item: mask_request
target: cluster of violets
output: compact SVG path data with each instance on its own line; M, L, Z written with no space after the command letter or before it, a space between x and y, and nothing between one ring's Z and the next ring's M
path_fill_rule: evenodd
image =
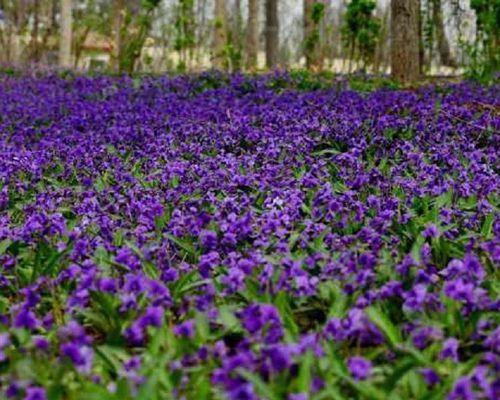
M271 400L370 399L498 399L500 395L500 303L499 299L500 231L499 204L500 88L465 83L412 90L378 90L363 94L352 91L344 81L315 91L300 91L286 72L257 77L205 74L198 76L127 78L105 77L0 77L0 397L8 399L267 399Z

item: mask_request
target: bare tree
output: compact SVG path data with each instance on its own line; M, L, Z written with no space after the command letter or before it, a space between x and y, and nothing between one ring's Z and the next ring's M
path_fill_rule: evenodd
M30 18L29 8L27 3L24 1L14 1L1 1L0 5L0 9L2 12L2 23L3 27L0 31L0 61L5 61L17 64L22 62L23 44L21 39L23 31L27 30Z
M225 0L215 0L214 17L215 15L213 50L213 65L217 68L225 68L225 48L227 40L226 22L227 18L226 7Z
M324 17L325 3L321 0L303 0L303 6L304 52L307 68L311 68L314 70L318 70L322 68L324 60L324 54L322 50L321 41L323 32L320 28L321 21Z
M391 0L391 66L392 76L395 80L403 82L413 82L419 79L420 71L419 42L419 0Z
M265 41L266 64L268 68L273 68L278 65L279 41L279 29L278 6L278 0L266 0L266 12Z
M259 5L258 0L248 0L248 15L246 31L246 67L250 69L254 69L257 64L258 46L258 19Z
M432 11L433 23L435 31L436 36L439 55L441 64L445 66L454 67L456 66L455 60L453 58L451 54L450 47L445 31L441 0L432 0Z
M32 61L37 62L39 61L40 52L39 39L40 11L40 6L39 2L34 2L33 7L33 24L31 34L30 42L28 48L29 53L27 58Z
M69 68L72 66L71 59L72 35L72 0L61 0L61 23L60 36L59 59L59 65L63 67Z
M120 60L122 52L123 42L123 29L124 19L126 11L126 7L125 0L114 0L113 4L112 17L113 50L111 56L111 66L114 71L118 72L120 68Z

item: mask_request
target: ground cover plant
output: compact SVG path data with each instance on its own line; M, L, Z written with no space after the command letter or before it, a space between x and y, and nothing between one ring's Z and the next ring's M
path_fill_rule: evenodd
M500 222L498 210L500 99L498 86L483 87L468 83L403 90L382 89L363 93L352 91L344 80L304 91L293 76L278 73L259 77L204 75L193 77L144 77L140 79L108 77L4 76L0 81L0 397L15 399L303 399L494 399L499 397L500 344L498 267L500 260Z

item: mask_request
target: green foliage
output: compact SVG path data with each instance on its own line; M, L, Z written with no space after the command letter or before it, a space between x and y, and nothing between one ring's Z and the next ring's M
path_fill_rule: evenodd
M194 48L195 42L195 29L194 6L194 0L180 0L176 9L176 17L174 25L175 29L175 34L174 49L180 53L180 63L178 67L181 71L185 69L188 57Z
M243 57L242 53L243 50L240 39L234 35L232 31L229 30L227 33L227 39L224 47L225 63L225 68L230 71L237 71L241 69Z
M360 92L367 93L381 88L391 90L395 90L401 88L398 84L387 77L371 76L355 74L351 75L348 79L337 75L329 71L324 71L316 73L303 69L291 70L286 76L278 75L269 80L267 86L275 90L294 89L306 91L331 89L334 88L341 90L347 88Z
M500 0L471 0L471 8L476 12L477 22L477 39L475 43L463 45L470 58L470 61L467 67L467 73L470 77L485 81L492 79L496 73L500 71Z
M140 9L136 13L132 13L129 9L125 9L125 21L121 28L121 35L123 42L123 46L118 57L118 63L119 71L130 74L135 70L136 63L140 56L146 39L151 27L153 20L153 14L156 8L159 4L161 0L142 0Z
M376 46L381 25L379 19L374 16L373 13L376 7L376 2L373 0L353 0L348 4L345 18L344 26L342 28L342 36L345 47L349 49L351 58L361 60L364 68L373 61Z
M323 18L324 16L325 5L322 3L314 3L312 9L311 15L311 19L315 24L319 24Z
M396 90L400 88L399 84L389 78L383 77L360 75L355 74L349 77L349 85L350 89L360 92L368 93L381 88L393 90Z
M307 28L306 29L306 35L304 41L304 50L306 58L307 67L318 67L321 69L322 65L321 44L321 39L320 24L324 17L325 5L319 2L314 2L310 10L310 14Z

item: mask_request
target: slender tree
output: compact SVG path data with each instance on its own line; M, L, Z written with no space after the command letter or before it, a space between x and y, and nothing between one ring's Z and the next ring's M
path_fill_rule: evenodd
M396 80L402 82L413 82L419 79L420 71L419 42L419 0L391 0L391 63L392 77Z
M213 52L213 64L215 67L220 69L225 67L225 48L227 40L227 36L226 25L227 16L225 0L215 0L214 5L214 14L215 18L214 29Z
M72 35L72 0L61 0L61 23L60 36L59 59L59 65L63 67L69 68L72 66L71 59Z
M388 49L389 35L388 31L389 27L389 14L390 8L388 7L383 10L380 20L381 21L379 35L377 42L374 58L374 72L377 73L381 70L385 72L387 68L388 64ZM382 12L382 10L379 11Z
M57 31L57 16L58 6L59 0L50 0L49 4L47 4L47 8L46 13L47 13L46 20L47 22L41 40L40 48L41 47L40 53L40 57L44 62L48 62L48 58L51 55L47 52L50 48L49 39L55 35Z
M31 34L31 38L29 46L29 54L28 59L29 59L35 62L39 61L40 54L39 37L40 13L40 5L37 0L33 5L33 25Z
M440 61L442 65L455 68L456 64L451 54L450 47L448 40L446 36L443 14L442 9L442 4L441 0L432 0L432 9L433 23L435 30L439 56L440 56Z
M126 7L125 0L114 0L112 15L113 21L112 20L113 32L113 49L111 58L112 68L115 72L119 72L120 68L120 61L122 53L123 43L123 31L124 19L126 11Z
M304 49L304 53L306 60L306 66L315 70L323 68L324 56L321 46L321 38L320 23L324 16L325 9L325 5L322 0L304 0L303 5L303 11Z
M258 19L259 5L258 0L248 0L248 15L246 31L246 67L252 70L257 66L258 46Z
M424 75L425 59L424 32L424 20L422 10L422 0L418 0L417 5L418 36L419 62L419 75Z
M273 68L278 65L279 47L279 25L278 4L278 0L266 0L266 11L265 42L266 64L268 68Z
M184 70L192 60L193 52L196 38L195 37L195 27L194 4L194 0L178 0L178 4L176 8L176 13L174 25L175 29L175 34L174 49L179 52L180 62L178 66L179 70Z

